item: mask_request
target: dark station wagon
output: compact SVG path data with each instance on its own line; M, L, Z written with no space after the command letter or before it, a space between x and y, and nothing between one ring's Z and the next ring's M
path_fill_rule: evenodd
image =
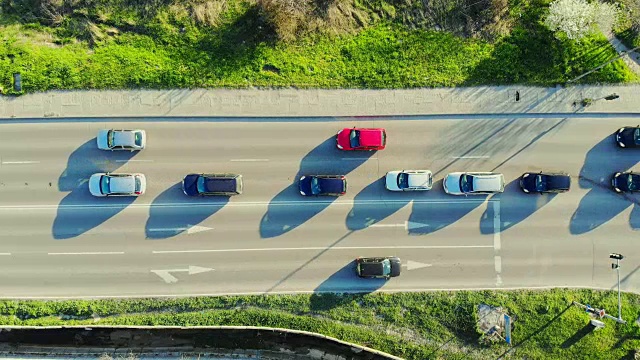
M242 194L243 186L242 175L234 174L189 174L183 179L182 186L183 192L189 196L230 196Z
M356 259L356 272L359 277L368 278L383 278L388 279L391 277L396 277L400 275L401 271L401 260L397 257L360 257Z

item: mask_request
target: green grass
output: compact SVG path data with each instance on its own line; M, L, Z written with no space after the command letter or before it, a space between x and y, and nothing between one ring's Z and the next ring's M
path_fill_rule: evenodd
M244 325L288 328L315 332L378 349L410 360L439 359L493 359L504 353L514 359L621 359L640 347L640 328L635 322L640 312L640 295L623 294L623 317L629 324L621 325L605 319L606 327L576 340L575 334L585 327L591 317L582 310L571 305L572 301L604 308L614 313L617 307L617 293L585 290L550 290L546 291L519 291L445 292L349 295L291 295L212 297L173 299L106 300L84 301L0 301L0 324L5 325L172 325L183 326ZM490 343L481 340L476 328L476 306L481 303L504 307L515 320L512 348L502 342Z
M130 7L124 0L111 2L104 0L91 7L78 10L56 26L45 26L14 9L0 13L0 86L8 92L12 86L12 73L21 72L25 92L59 89L88 89L240 87L397 88L506 84L553 85L564 82L610 59L616 55L603 36L594 36L581 43L558 40L539 23L548 0L512 0L511 5L513 28L509 34L491 42L480 39L464 38L451 33L420 28L411 29L401 23L401 8L394 8L391 1L374 0L356 2L357 13L368 14L369 24L357 31L331 35L326 32L312 32L291 43L276 42L272 31L257 8L246 0L229 0L217 26L206 26L194 20L185 9L180 10L156 0L156 6ZM621 83L639 80L620 60L582 79L583 83Z

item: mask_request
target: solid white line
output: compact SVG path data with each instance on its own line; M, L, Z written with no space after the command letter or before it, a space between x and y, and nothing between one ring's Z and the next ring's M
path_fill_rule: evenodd
M234 162L267 162L270 160L268 159L232 159L229 161Z
M147 209L153 206L155 208L169 207L183 208L220 206L220 204L215 202L207 203L188 203L145 204L124 204L120 205L92 204L65 205L61 204L41 205L0 205L0 210L44 210L48 209L83 208L118 209L125 207L130 208L142 208ZM342 200L332 201L323 200L313 201L299 200L297 201L280 201L270 202L266 201L258 202L233 202L223 205L227 207L260 206L290 206L313 205L355 205L353 204L364 205L388 204L401 203L405 204L410 200L359 200L354 202L353 200ZM482 203L486 202L491 203L498 200L478 200L470 198L463 200L457 200L452 197L452 200L443 201L441 200L419 200L415 199L411 200L413 203L426 204L447 204Z
M60 252L62 253L47 253L47 255L120 255L125 253L123 252L80 252L74 253L70 252L66 253Z
M378 158L367 158L363 157L361 158L341 158L341 160L348 161L355 161L372 160L378 160Z
M0 256L9 256L12 254L10 253L0 253Z
M118 159L114 161L117 162L123 162L121 163L130 162L152 162L155 160L147 160L129 159L130 160L122 159Z
M498 201L493 202L494 216L493 222L494 244L494 250L498 252L501 250L501 223L500 202Z
M458 246L454 245L448 246L380 246L358 247L321 247L287 248L256 248L234 249L212 249L190 250L174 250L152 251L153 254L184 253L198 253L229 252L253 252L276 251L289 251L320 250L346 250L389 249L466 249L489 248L493 247L489 245L467 245L469 246L462 245Z
M400 224L373 224L368 226L371 227L375 227L384 228L388 227L390 228L401 227L406 228L407 224L407 222Z
M335 293L334 290L295 290L291 291L233 292L226 293L224 292L218 293L193 293L153 294L107 295L61 296L0 296L1 300L15 300L19 299L30 300L54 300L77 299L109 299L132 298L175 298L198 297L209 297L259 295L297 294L330 293ZM510 291L511 290L538 290L561 289L584 289L610 291L610 288L587 285L583 286L577 285L558 285L554 286L535 286L531 287L523 286L519 287L515 286L511 287L471 287L449 288L419 288L377 289L372 292L378 293L427 292L477 291L498 290ZM353 290L345 289L338 291L342 293L371 293L371 290ZM102 326L98 324L96 327Z
M489 156L452 156L452 158L457 159L478 159L489 158Z
M36 164L41 162L39 161L2 161L2 163L3 165L8 164Z

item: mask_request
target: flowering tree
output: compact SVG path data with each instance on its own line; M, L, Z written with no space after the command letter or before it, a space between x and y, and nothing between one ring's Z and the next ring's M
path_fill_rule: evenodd
M616 5L596 2L590 3L585 0L555 0L550 4L548 17L545 20L545 24L550 30L562 32L570 39L575 40L579 40L589 34L599 30L605 33L610 32L617 19L618 9Z

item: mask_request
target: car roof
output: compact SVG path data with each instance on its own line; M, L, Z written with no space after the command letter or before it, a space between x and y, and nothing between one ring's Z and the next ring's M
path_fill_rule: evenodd
M321 188L323 192L328 193L340 193L344 191L344 180L340 178L317 177Z
M114 133L114 145L119 146L136 146L135 141L135 131L127 130L115 130Z
M570 176L566 174L555 174L543 173L540 175L546 176L547 184L550 188L563 189L569 189L571 181Z
M205 175L205 184L208 192L237 192L237 181L235 177L214 177Z
M359 129L355 129L360 131L360 146L378 146L382 145L382 134L384 130L380 128L363 128Z
M110 175L109 189L111 193L133 193L135 190L135 180L133 175L119 176L114 176Z
M384 274L384 263L383 265L384 258L383 260L374 262L364 262L360 264L360 267L361 275L368 276L379 276Z
M418 173L408 172L408 183L409 187L424 187L429 185L429 179L431 178L431 174L429 173Z
M497 191L502 190L502 178L501 174L471 174L473 177L473 191Z

